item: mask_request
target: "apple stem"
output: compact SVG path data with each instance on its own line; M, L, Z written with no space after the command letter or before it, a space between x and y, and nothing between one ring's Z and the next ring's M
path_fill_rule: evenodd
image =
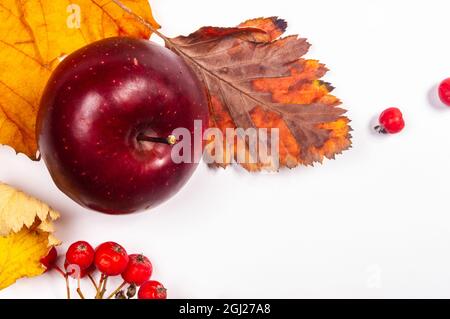
M138 141L143 141L157 143L169 145L173 145L177 143L177 140L175 136L173 135L169 135L169 136L165 138L148 136L144 134L139 134L137 138Z

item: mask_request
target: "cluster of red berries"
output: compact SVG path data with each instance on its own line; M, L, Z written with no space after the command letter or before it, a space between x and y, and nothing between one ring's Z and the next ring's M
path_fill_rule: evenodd
M388 134L395 134L400 132L404 129L405 125L402 113L399 109L394 107L395 108L389 108L382 112L378 120L379 124L375 128L379 133ZM450 77L441 82L438 89L438 94L441 101L445 105L450 107Z
M78 279L78 286L77 293L84 299L80 286L80 279L86 277L90 279L97 292L96 299L101 299L105 296L107 278L121 275L123 279L123 283L107 298L126 299L132 299L136 294L139 299L167 299L167 292L163 285L158 281L150 280L153 270L152 264L148 258L141 254L134 254L128 255L125 249L120 245L114 242L106 242L98 246L95 250L88 242L83 241L79 241L72 244L68 249L66 253L64 265L65 272L56 265L57 256L57 252L54 247L49 251L48 255L41 259L41 262L48 270L55 269L61 273L66 280L68 297L70 299L70 292L68 280L68 276ZM97 269L101 274L98 285L91 274ZM125 293L122 289L129 285Z

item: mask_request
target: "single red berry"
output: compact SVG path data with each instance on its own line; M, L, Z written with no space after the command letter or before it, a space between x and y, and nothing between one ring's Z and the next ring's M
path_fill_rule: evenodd
M57 257L57 251L55 247L52 247L49 251L47 255L40 260L41 264L45 267L46 267L46 272L52 269L56 261Z
M374 128L379 132L385 134L389 133L390 134L395 134L400 132L404 129L405 125L403 118L402 112L397 108L389 108L382 112L379 118L379 126Z
M86 269L82 269L82 268L75 264L71 264L66 260L65 259L64 266L64 267L68 275L73 278L78 279L79 275L79 278L83 278L94 271L95 269L94 265L92 263L91 266Z
M99 271L108 276L114 276L119 275L124 272L128 264L129 258L127 253L125 249L120 245L114 242L106 242L97 247L95 254L95 265Z
M141 286L138 293L138 299L167 299L167 291L161 283L157 281L148 281L141 285Z
M66 261L70 264L74 265L78 265L82 270L88 269L92 264L94 260L94 256L95 252L92 246L88 243L84 241L79 241L72 244L68 249L66 255Z
M440 99L445 105L450 106L450 78L448 78L441 82L441 83L438 90Z
M129 256L129 261L126 270L122 273L122 277L124 281L130 284L134 284L138 286L142 285L145 282L150 279L153 269L152 264L148 258L141 254L133 254Z

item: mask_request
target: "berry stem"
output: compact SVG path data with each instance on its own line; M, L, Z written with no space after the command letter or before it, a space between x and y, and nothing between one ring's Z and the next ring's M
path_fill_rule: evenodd
M81 287L81 281L79 276L77 279L77 288L76 290L81 299L85 299L85 298L82 292Z
M80 288L76 288L78 289L76 290L81 299L85 299L85 298Z
M143 141L157 143L168 145L172 145L176 144L177 140L175 136L171 135L170 135L166 138L156 137L148 136L142 133L138 135L137 140L139 141Z
M110 299L114 297L126 284L125 280L123 283L122 281L122 284L114 290L115 291L111 293L106 299Z
M100 280L98 287L98 291L96 295L95 299L103 299L103 297L106 291L106 286L108 278L108 276L104 274L102 274Z
M97 284L91 274L88 274L88 277L93 285L96 291L97 294L99 292L99 288L98 288Z
M67 273L63 276L65 277L66 287L67 299L71 299L70 289L69 278L68 274Z
M102 273L99 281L97 293L95 297L95 299L101 299L101 293L103 285L105 279L105 275L103 274Z
M105 275L105 278L103 282L103 288L101 290L100 295L100 299L103 299L103 297L106 292L106 287L108 279L108 276Z
M60 274L64 277L66 277L66 273L57 265L54 265L53 268Z

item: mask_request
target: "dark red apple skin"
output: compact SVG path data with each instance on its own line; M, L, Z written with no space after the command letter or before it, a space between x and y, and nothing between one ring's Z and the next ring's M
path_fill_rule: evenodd
M66 194L80 204L88 208L109 214L126 214L157 206L178 192L194 172L197 163L174 163L171 157L172 146L163 144L137 141L137 136L141 133L158 137L167 137L177 128L186 128L194 134L194 120L202 120L203 133L208 124L208 104L205 90L195 75L182 59L168 49L148 41L121 37L105 39L82 48L64 59L50 78L42 98L37 123L37 133L40 152L56 185Z

